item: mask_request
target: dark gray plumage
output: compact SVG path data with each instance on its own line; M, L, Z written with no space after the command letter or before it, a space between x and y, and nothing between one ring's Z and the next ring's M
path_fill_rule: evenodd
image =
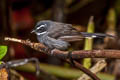
M74 28L73 28L71 24L68 24L57 22L52 21L48 20L42 20L44 21L39 21L36 25L34 30L31 32L35 32L37 36L38 41L42 43L51 49L52 49L56 48L61 50L65 50L70 46L69 42L74 41L78 41L86 37L89 38L98 38L96 37L100 38L102 37L102 38L107 36L112 37L114 36L106 34L100 33L91 33L83 32L79 32Z

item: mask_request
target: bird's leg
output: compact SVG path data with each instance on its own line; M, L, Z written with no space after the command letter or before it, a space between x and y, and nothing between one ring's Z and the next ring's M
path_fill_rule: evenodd
M72 58L72 51L69 51L68 54L68 58L73 66L74 66L74 62Z
M68 50L68 54L67 57L70 61L73 66L74 66L74 62L72 58L72 50ZM54 55L54 51L57 49L52 49L50 53L51 57L52 56Z

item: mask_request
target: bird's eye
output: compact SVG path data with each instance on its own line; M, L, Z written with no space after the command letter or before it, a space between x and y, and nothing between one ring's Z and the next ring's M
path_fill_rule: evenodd
M40 26L37 30L37 32L41 33L46 31L46 27L44 26Z
M38 30L41 32L47 31L46 30L46 28L44 27L42 27Z

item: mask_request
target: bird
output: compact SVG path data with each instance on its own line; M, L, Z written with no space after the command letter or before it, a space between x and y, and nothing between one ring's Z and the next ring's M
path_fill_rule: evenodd
M70 42L73 42L83 40L85 38L103 38L107 36L108 37L115 37L113 36L108 34L100 33L96 33L80 32L78 31L74 28L73 28L72 24L65 23L59 22L48 20L41 20L43 21L38 21L34 28L31 32L31 33L35 33L37 36L38 41L46 46L50 49L53 49L66 50L69 48L70 44Z

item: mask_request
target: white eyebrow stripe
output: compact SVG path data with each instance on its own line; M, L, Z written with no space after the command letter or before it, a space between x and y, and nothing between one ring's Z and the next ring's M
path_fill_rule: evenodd
M47 31L40 33L36 33L37 35L41 35L47 33Z
M39 29L42 27L46 26L46 24L42 24L44 25L40 25L40 26L36 28Z
M46 25L42 25L36 28L39 29L40 29L40 28L45 26Z

